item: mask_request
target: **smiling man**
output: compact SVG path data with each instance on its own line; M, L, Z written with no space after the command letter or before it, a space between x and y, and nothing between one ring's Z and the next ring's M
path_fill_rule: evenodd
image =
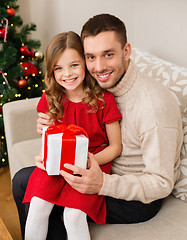
M114 160L112 165L111 174L106 174L102 172L93 155L90 156L90 169L84 169L68 164L64 165L69 169L77 173L80 177L61 171L61 174L71 186L81 193L89 194L93 194L97 193L105 196L107 207L107 223L134 223L146 221L155 216L161 208L162 199L166 197L171 193L176 179L180 158L180 151L182 140L182 131L180 111L178 105L173 97L166 88L153 79L148 79L139 72L130 58L131 52L131 46L127 41L125 24L115 16L108 14L101 14L95 16L87 21L82 30L81 36L84 48L87 68L90 73L96 80L102 88L107 89L114 94L119 108L122 115L121 126L123 150L121 156ZM26 174L26 170L22 170L14 176L13 185L13 192L19 191L19 195L14 197L17 202L18 209L21 208L20 200L23 196L30 173ZM49 125L48 116L40 113L37 128L40 134L44 125ZM54 229L52 218L49 225L50 230ZM37 165L42 163L41 157L37 158ZM20 188L21 183L25 183L24 187Z
M88 69L91 74L97 81L102 88L110 88L114 86L119 80L126 71L128 66L128 60L130 55L131 49L130 44L126 43L123 49L120 42L116 40L116 33L113 31L109 31L105 32L102 32L96 36L86 37L83 42L85 53L86 64Z

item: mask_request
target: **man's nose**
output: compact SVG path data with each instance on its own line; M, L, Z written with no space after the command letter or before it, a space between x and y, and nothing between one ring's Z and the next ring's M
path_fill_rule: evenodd
M99 59L96 59L95 64L95 71L99 73L103 72L105 69L105 63L101 58L97 58Z

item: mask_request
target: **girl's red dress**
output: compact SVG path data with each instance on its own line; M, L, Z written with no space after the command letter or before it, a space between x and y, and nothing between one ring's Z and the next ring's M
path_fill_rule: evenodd
M29 203L34 195L35 196L52 203L61 206L79 209L83 211L95 222L103 225L106 221L106 205L104 196L98 195L97 194L93 195L82 194L77 191L70 186L64 179L61 175L57 176L49 176L46 171L39 169L41 168L36 167L30 177L24 198L23 203ZM89 152L95 154L99 152L105 148L108 144L108 142L105 125L112 122L118 121L121 119L121 115L118 109L113 95L105 90L104 94L105 106L101 109L103 103L99 100L99 109L97 112L91 113L88 112L89 106L81 102L77 103L72 102L66 98L63 102L64 110L63 115L62 122L55 121L55 124L63 124L67 125L74 124L79 126L83 128L87 131L89 138ZM48 105L45 94L43 94L39 102L37 107L37 111L46 113L48 109ZM103 172L110 173L111 163L109 163L104 165L100 166Z

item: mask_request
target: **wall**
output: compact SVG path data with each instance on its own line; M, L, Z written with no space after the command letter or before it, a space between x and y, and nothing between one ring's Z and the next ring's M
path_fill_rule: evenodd
M182 66L187 67L187 13L186 15L187 4L187 0L78 0L19 0L20 10L18 13L23 19L25 24L26 23L34 22L37 26L37 31L31 34L33 38L41 40L42 44L41 50L44 52L47 45L51 38L56 34L63 31L73 30L80 34L82 25L92 16L99 13L110 13L116 15L124 21L127 27L128 35L128 41L131 42L132 46L145 50L157 56Z

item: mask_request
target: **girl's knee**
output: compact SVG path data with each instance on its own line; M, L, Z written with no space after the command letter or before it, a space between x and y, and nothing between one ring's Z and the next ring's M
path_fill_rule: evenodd
M66 207L64 210L64 220L68 225L68 223L72 225L76 225L80 222L82 222L82 220L86 219L86 214L80 210L79 209L69 208Z
M51 203L39 198L34 196L31 200L30 205L30 210L28 211L31 211L35 213L37 215L43 216L44 217L48 217L50 214L54 205L54 204Z

